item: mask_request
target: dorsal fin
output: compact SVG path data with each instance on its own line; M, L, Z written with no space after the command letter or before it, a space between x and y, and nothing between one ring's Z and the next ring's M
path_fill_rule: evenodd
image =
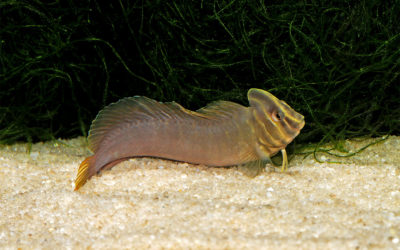
M231 118L235 115L242 114L240 113L244 111L248 108L234 102L226 101L215 101L200 109L196 111L198 112L197 113L207 116L208 119L222 119Z
M100 144L106 135L111 129L114 126L126 122L128 123L137 121L141 121L149 119L167 119L173 117L178 119L184 115L189 115L194 112L185 109L180 105L174 102L165 103L161 103L146 97L140 96L135 96L133 97L128 97L120 100L107 106L102 110L98 114L91 125L88 138L89 148L91 151L96 152Z

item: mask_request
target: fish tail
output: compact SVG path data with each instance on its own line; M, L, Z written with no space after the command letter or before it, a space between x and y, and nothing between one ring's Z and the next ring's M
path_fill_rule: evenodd
M85 184L86 181L93 175L92 173L96 171L93 171L94 167L95 167L92 161L94 158L94 156L89 156L91 157L87 157L80 165L75 182L75 187L74 191L76 191Z

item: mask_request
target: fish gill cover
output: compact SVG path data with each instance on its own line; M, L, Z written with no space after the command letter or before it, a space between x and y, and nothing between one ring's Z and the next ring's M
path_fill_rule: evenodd
M399 1L233 1L95 1L80 0L58 1L10 1L0 2L0 143L12 143L16 141L34 141L85 135L92 120L102 107L125 96L144 95L160 101L175 101L190 109L197 109L214 100L232 100L247 105L246 94L250 87L266 89L305 116L306 126L298 138L300 142L324 142L362 136L379 136L385 134L400 134L400 27L398 23Z

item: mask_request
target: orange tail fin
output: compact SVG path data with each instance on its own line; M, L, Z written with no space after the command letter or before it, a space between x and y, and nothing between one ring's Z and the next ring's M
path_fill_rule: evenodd
M92 160L94 156L89 156L91 157L87 157L80 165L75 182L75 187L74 191L77 191L80 187L84 185L87 180L91 177L90 171L93 166L92 167L91 160Z

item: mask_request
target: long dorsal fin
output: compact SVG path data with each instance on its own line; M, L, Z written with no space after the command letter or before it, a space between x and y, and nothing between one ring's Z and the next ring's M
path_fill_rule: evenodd
M100 144L109 131L111 131L114 126L124 123L133 123L153 119L161 120L168 119L175 119L177 120L191 117L194 118L201 118L209 120L214 120L227 119L231 118L240 111L247 110L244 106L232 102L222 101L217 101L210 104L205 107L200 109L196 112L188 110L177 103L173 102L162 103L143 96L137 96L124 98L115 103L110 104L100 111L92 123L88 136L89 148L91 151L96 152Z

